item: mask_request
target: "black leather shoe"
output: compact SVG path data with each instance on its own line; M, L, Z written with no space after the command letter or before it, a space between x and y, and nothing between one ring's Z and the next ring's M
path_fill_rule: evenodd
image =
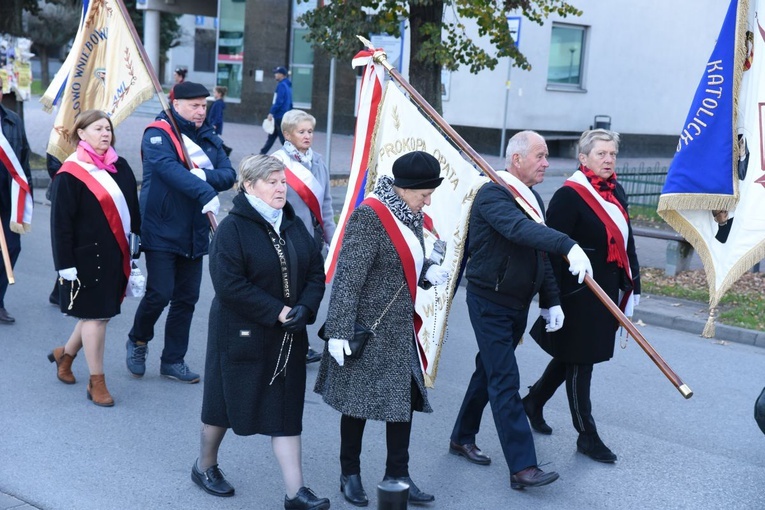
M319 362L321 359L322 355L321 353L316 351L309 347L306 357L306 364L310 364L312 363Z
M361 481L360 474L356 474L352 475L341 475L340 480L340 489L346 500L354 506L363 507L367 506L369 502L368 498Z
M192 481L202 488L206 492L212 495L222 497L227 497L234 496L235 490L227 481L217 464L209 468L205 472L201 472L197 467L196 461L192 468L191 477Z
M461 445L450 439L449 451L451 454L461 456L465 458L470 462L480 465L489 465L491 461L490 457L482 453L482 451L474 444L467 444Z
M409 487L409 491L408 502L412 504L421 504L433 502L435 499L434 495L429 494L422 491L416 486L409 476L403 477L392 477L385 475L383 481L392 480L406 483Z
M597 433L591 434L583 434L585 433L579 435L577 442L577 451L586 455L596 461L606 463L613 463L617 460L617 456L602 442Z
M15 322L15 318L8 313L4 308L0 308L0 323L11 324Z
M522 399L524 410L529 420L532 429L542 434L551 435L553 430L546 422L543 416L542 409L535 406L530 397L530 395L528 395Z
M533 466L511 475L511 488L517 490L521 490L527 487L537 487L546 485L553 482L559 478L559 473L552 471L546 473L536 466Z
M290 499L285 496L284 507L287 510L326 510L330 508L330 501L326 498L320 498L310 489L306 487L301 487L298 491L295 497Z

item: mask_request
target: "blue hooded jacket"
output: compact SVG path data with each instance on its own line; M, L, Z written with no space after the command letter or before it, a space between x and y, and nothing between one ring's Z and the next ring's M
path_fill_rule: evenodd
M274 100L269 113L277 120L281 120L285 113L293 108L291 82L287 77L277 83Z
M222 147L223 142L206 120L198 130L194 123L183 119L173 108L172 112L181 132L202 148L213 165L214 169L204 169L206 181L191 173L182 162L169 135L161 129L154 127L147 128L143 136L142 145L143 177L140 195L140 208L142 217L141 244L143 249L175 253L193 259L204 256L209 251L209 220L201 212L202 208L220 192L232 188L236 179L236 173ZM163 111L156 120L168 120L167 115Z

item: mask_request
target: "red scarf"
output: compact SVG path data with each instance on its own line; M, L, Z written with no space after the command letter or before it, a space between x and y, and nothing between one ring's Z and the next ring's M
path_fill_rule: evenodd
M629 225L629 218L627 213L623 206L616 198L614 192L616 185L616 176L615 171L608 179L604 179L598 176L590 169L581 163L579 168L593 188L604 200L617 206ZM609 228L609 224L604 222L608 236L607 262L616 262L621 267L625 269L625 261L621 259L620 254L621 250L616 237L615 233L612 228Z

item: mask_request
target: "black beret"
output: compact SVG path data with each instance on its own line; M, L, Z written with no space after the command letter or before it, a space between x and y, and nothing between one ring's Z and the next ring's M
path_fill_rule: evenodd
M400 188L413 189L433 189L439 186L443 179L440 175L441 171L440 165L437 159L429 153L421 151L413 151L398 158L393 164L394 185Z
M175 99L184 99L205 98L211 95L205 86L200 84L188 81L184 81L174 86L173 91Z

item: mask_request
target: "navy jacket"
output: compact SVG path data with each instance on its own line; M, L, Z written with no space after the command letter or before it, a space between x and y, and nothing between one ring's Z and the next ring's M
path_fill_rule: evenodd
M21 165L31 189L32 181L29 163L30 149L24 129L23 123L18 115L14 112L0 105L0 125L3 134L14 151L18 160ZM0 163L0 210L4 218L10 217L10 209L11 199L10 188L11 180L10 171L6 169L2 163Z
M142 217L141 239L142 249L175 253L192 259L207 255L209 247L209 220L201 212L202 208L220 192L230 189L236 180L236 173L222 147L223 142L206 121L198 130L194 123L183 119L173 109L173 114L182 132L203 149L215 169L205 169L206 182L190 172L182 162L169 135L159 128L146 128L142 142L143 178L140 196L140 206ZM168 116L163 112L156 118L166 120Z
M221 99L213 101L208 110L207 116L207 120L212 126L218 135L222 135L224 109L226 108L225 100Z
M293 108L291 82L288 78L285 78L277 84L274 100L269 113L277 120L281 120L285 113Z
M564 255L576 244L566 235L533 221L521 209L508 189L494 183L487 183L477 193L470 215L468 240L469 258L466 270L468 290L498 304L515 309L527 309L535 293L540 292L540 308L547 308L560 304L559 293L549 259L544 252ZM539 195L532 190L540 203Z

